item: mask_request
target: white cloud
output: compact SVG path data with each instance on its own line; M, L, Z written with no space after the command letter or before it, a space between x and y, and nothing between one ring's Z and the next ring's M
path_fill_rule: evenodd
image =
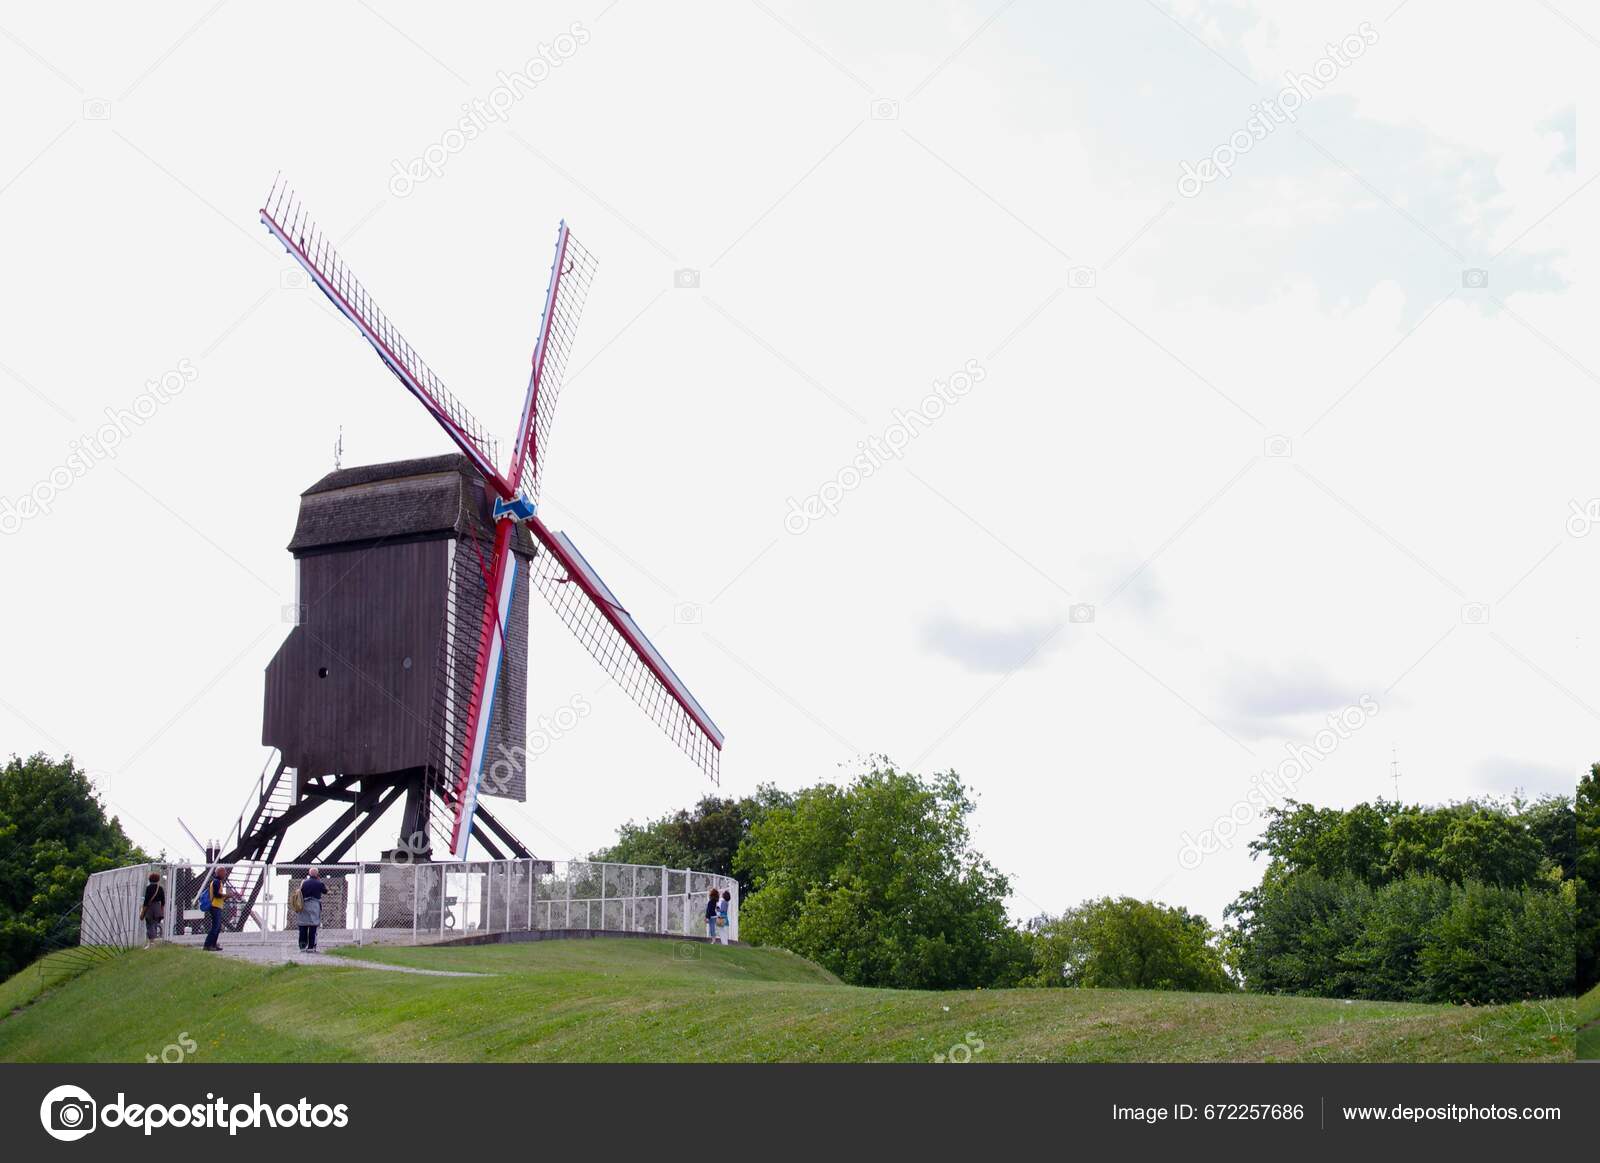
M951 660L968 670L980 673L1009 673L1042 661L1042 652L1059 640L1058 632L1063 624L1063 619L1026 621L1005 627L996 627L970 622L949 614L941 614L929 618L922 624L921 637L926 648Z
M1357 703L1362 694L1370 693L1370 688L1334 679L1314 659L1300 658L1279 662L1235 662L1222 678L1221 701L1230 719L1250 726L1258 736L1276 727L1285 733L1296 730L1295 722L1311 717L1324 717Z

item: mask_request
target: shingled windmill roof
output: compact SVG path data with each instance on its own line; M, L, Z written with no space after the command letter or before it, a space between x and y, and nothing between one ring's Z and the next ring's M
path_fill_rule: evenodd
M330 548L469 535L486 538L493 537L492 512L483 479L465 455L451 454L342 469L326 475L302 494L296 529L287 549L296 555ZM534 542L526 527L518 524L512 546L523 557L534 555Z

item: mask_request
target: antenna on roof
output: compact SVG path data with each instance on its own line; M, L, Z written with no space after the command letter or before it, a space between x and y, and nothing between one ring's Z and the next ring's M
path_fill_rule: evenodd
M1391 778L1394 784L1394 795L1395 801L1398 807L1400 800L1398 788L1400 779L1401 778L1397 755L1397 747L1392 746Z
M334 465L335 471L339 471L342 466L343 440L342 433L342 424L338 429L338 433L334 449Z

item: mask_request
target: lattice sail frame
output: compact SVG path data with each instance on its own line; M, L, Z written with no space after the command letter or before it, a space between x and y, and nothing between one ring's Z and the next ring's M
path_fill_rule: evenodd
M470 749L455 781L452 793L454 815L450 850L457 860L465 859L470 839L470 832L487 758L495 704L504 667L505 629L513 604L519 563L512 549L513 520L497 519L493 557L478 632L476 661L467 709L465 738Z
M260 212L261 220L342 314L354 324L389 369L423 405L485 475L499 480L497 442L421 359L346 266L322 231L310 220L297 194L276 182Z
M546 552L536 557L530 569L532 583L606 672L714 782L719 782L719 761L724 735L566 534L553 532L535 517L529 527Z
M342 314L352 322L407 391L417 398L481 473L493 499L497 526L492 548L474 535L459 541L451 567L451 602L458 602L456 579L462 569L482 577L481 591L472 583L460 587L470 595L445 615L452 632L441 637L440 682L431 747L440 777L435 789L452 812L448 845L455 859L465 859L485 765L496 690L504 666L505 626L522 570L512 549L511 524L525 521L544 551L535 558L530 580L613 680L716 782L724 738L720 730L568 537L551 531L534 515L558 396L574 344L577 325L597 263L561 222L510 469L500 473L497 443L396 330L287 186L276 180L260 213L261 220ZM462 673L473 676L464 708L457 683ZM472 633L471 607L481 594L477 633Z
M524 489L534 501L538 501L556 404L573 347L576 329L597 264L593 256L573 237L563 221L559 229L543 315L531 362L530 377L511 472L512 487Z
M477 667L479 644L477 621L486 603L493 543L471 527L449 546L446 585L446 601L439 638L439 655L435 671L435 693L430 718L429 757L433 774L432 790L452 813L447 821L429 812L429 837L411 837L413 851L430 849L435 838L445 850L454 851L456 822L464 815L456 789L456 777L471 761L470 741L466 736L461 713L472 697L470 686Z

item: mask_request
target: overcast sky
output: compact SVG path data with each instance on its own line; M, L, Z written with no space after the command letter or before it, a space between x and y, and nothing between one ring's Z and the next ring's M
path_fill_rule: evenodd
M259 743L263 669L286 633L297 495L330 468L341 425L346 466L450 451L447 440L259 227L256 209L280 168L411 343L478 416L511 443L558 219L600 259L555 427L542 513L573 537L727 733L722 791L846 778L873 752L925 773L954 767L978 794L977 843L1013 880L1019 916L1107 893L1157 897L1213 916L1260 875L1244 850L1271 792L1334 806L1393 794L1392 759L1406 800L1570 791L1579 768L1599 757L1600 345L1577 265L1600 204L1592 152L1579 149L1578 92L1600 74L1600 17L1577 3L986 0L862 5L745 0L463 6L200 3L37 7L0 18L0 566L0 752L72 752L140 843L188 855L177 815L202 835L225 833L267 755ZM619 824L691 803L709 786L534 599L530 722L582 697L593 710L542 755L510 820L539 854L560 859L604 845ZM81 451L114 412L139 408L112 456Z

